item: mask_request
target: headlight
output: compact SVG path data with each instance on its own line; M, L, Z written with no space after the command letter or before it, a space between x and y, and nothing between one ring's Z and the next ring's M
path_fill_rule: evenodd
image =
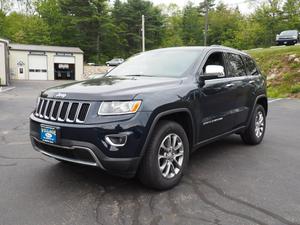
M129 114L136 113L140 107L140 106L142 102L143 101L137 100L133 101L116 101L106 102L102 102L98 111L98 115L116 115Z

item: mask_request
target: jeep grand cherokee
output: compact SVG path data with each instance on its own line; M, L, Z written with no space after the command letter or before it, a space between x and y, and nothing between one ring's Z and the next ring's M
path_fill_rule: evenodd
M143 184L156 189L168 189L178 184L187 167L190 154L195 150L204 145L231 134L239 134L246 144L256 145L262 141L265 131L267 109L266 84L264 79L252 58L243 52L220 46L209 47L187 47L158 49L135 55L111 71L103 78L89 80L67 84L47 89L40 94L36 108L30 117L30 135L33 147L38 151L50 157L63 161L98 167L112 174L127 177L133 177L137 175Z

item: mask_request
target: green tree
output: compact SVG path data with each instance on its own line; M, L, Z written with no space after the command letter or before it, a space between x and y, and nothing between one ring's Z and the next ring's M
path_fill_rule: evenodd
M163 5L159 6L165 9L164 16L165 20L164 21L164 25L165 31L163 40L162 45L164 47L168 47L181 46L183 45L182 34L182 13L179 7L175 4L171 4L167 6Z
M126 2L116 1L115 6L112 12L112 15L115 23L118 28L118 34L122 37L123 43L122 41L121 51L128 56L136 53L141 51L142 42L141 37L141 19L142 15L145 15L146 49L152 49L161 46L162 40L164 35L163 28L163 16L159 7L154 6L150 1L140 0L129 0Z
M240 13L238 9L232 9L228 8L225 4L221 3L216 7L216 8L209 13L209 37L208 42L210 45L217 44L231 46L233 46L235 42L234 37L235 39L235 33L237 30L239 21L242 20L242 16Z
M4 29L3 33L5 38L7 38L13 42L17 43L30 44L49 44L50 42L48 26L40 17L36 16L30 16L14 12L5 17L4 24Z
M183 10L182 25L182 39L185 45L203 45L204 35L204 17L200 15L199 7L194 6L190 1L184 8Z
M285 21L288 21L288 28L291 29L299 29L300 31L300 1L298 0L288 0L284 3L283 10L283 17Z

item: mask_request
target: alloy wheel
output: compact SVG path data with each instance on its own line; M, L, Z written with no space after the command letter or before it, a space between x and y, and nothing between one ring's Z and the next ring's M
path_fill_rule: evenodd
M173 133L172 134L168 134L163 140L160 145L158 153L158 162L159 168L161 173L164 178L170 179L176 176L182 169L183 162L184 158L184 148L183 143L181 139L177 134Z
M255 119L255 134L257 138L259 138L263 135L264 129L264 125L265 121L264 120L264 116L262 112L260 111L258 111Z

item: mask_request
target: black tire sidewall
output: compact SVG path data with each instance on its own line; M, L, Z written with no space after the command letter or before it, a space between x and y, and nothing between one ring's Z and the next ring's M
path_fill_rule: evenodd
M146 167L148 178L142 177L141 181L145 181L146 185L162 190L171 188L178 184L188 164L189 158L189 144L188 139L184 130L180 125L174 122L170 121L161 121L158 125L154 131L154 133L150 141L147 151L145 155L145 159L143 163L146 163L147 167ZM181 138L184 148L184 158L181 171L176 175L172 178L168 179L168 178L163 177L159 168L158 159L158 152L161 144L164 138L168 135L173 133L176 134ZM145 170L142 176L144 176Z
M244 139L249 139L245 141L249 143L249 144L253 144L255 145L261 143L264 137L266 128L266 118L265 111L263 107L264 106L258 105L255 108L253 115L251 119L251 123L246 132ZM258 112L262 112L264 120L264 125L263 134L259 137L257 137L255 133L256 124L256 117L258 113Z

